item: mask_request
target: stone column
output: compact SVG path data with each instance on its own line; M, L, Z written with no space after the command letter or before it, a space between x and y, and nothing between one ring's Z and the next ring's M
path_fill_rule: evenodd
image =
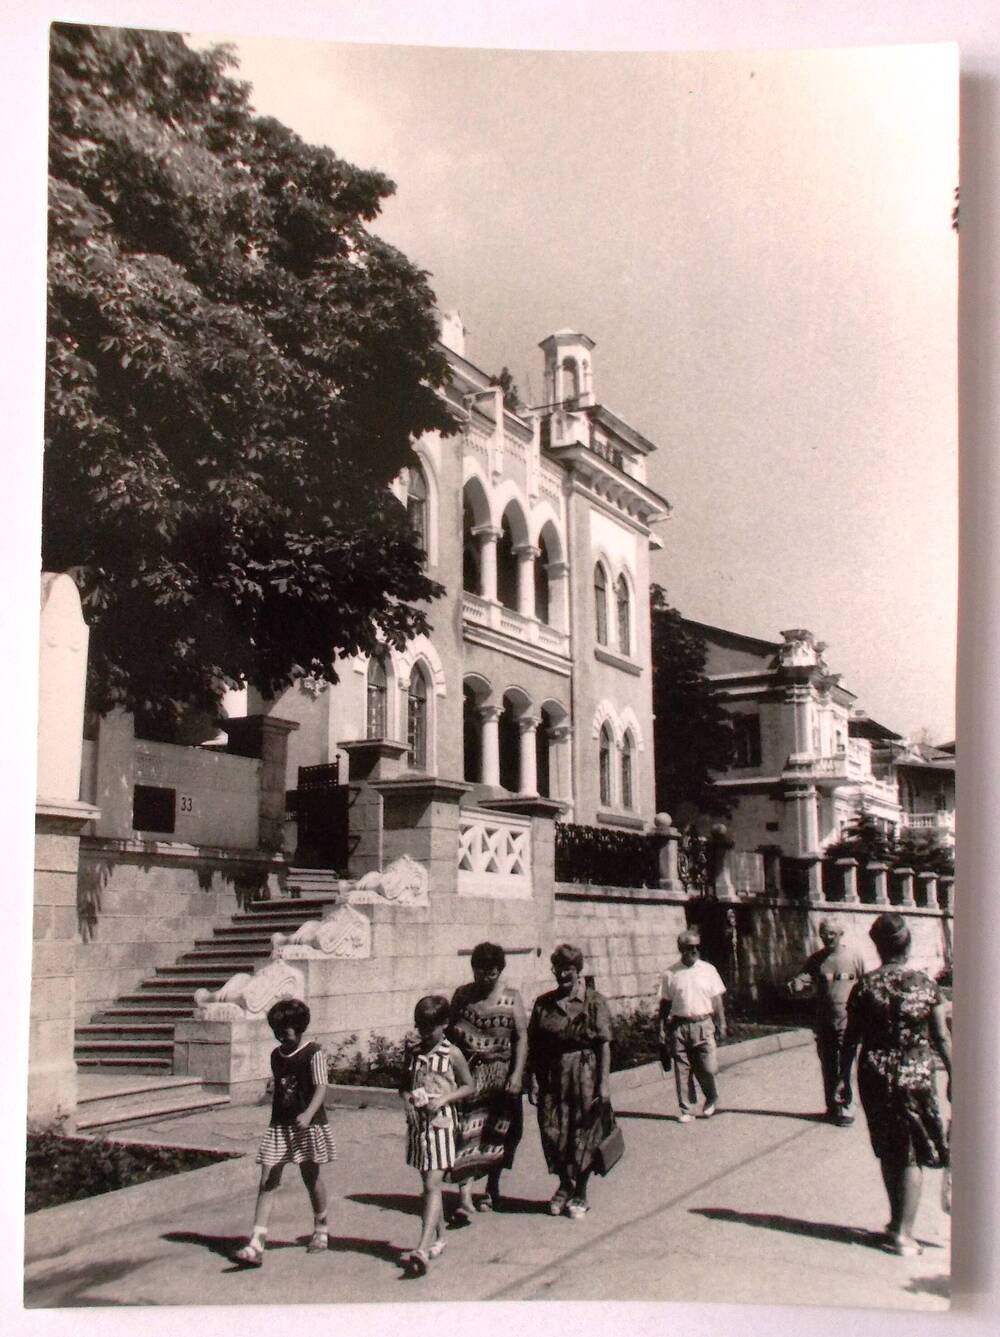
M219 721L229 740L227 751L243 756L259 758L261 763L258 815L258 840L261 848L273 851L283 850L286 805L288 736L299 728L299 723L263 713L240 718Z
M549 733L550 750L549 771L553 798L568 799L572 797L571 767L570 747L572 735L572 728L567 722L551 726Z
M899 904L903 907L913 907L916 903L914 897L914 874L912 869L903 867L895 869L895 876L898 882L899 898Z
M568 604L569 582L569 564L564 561L549 561L547 568L549 583L549 615L551 625L562 631L568 630L570 623Z
M797 857L815 856L818 852L819 838L818 834L817 791L813 785L796 785L787 791L784 797L785 802L792 804L795 824L795 839L796 847L794 852Z
M954 895L954 877L947 875L941 875L938 880L938 899L940 907L943 911L950 913L953 911Z
M856 904L860 901L857 875L858 861L849 857L836 860L836 866L841 872L843 892L842 899L845 904Z
M399 775L403 758L407 750L407 745L386 739L370 740L340 741L337 746L348 754L349 799L349 841L348 874L354 879L384 868L386 862L383 846L383 799L377 785L386 780L393 780Z
M678 865L678 846L681 833L673 827L671 814L665 812L656 814L654 821L655 832L663 839L659 852L659 888L676 895L687 895L679 878Z
M737 897L731 874L731 857L735 842L731 838L725 825L720 823L713 825L709 841L710 856L712 860L712 883L715 895L718 900L735 900Z
M101 811L95 827L95 835L117 839L129 839L133 834L133 809L135 774L135 735L132 715L116 709L100 719L98 726L95 801Z
M804 856L800 861L805 869L807 889L807 898L810 903L823 902L822 869L822 861L819 855Z
M481 783L496 786L500 783L499 735L498 726L503 707L495 705L487 705L479 708L479 718L481 722L481 756L482 766Z
M938 888L939 882L938 875L931 870L917 874L917 882L920 889L920 895L919 904L931 908L936 908L938 904Z
M536 734L541 719L536 716L522 716L518 721L520 737L519 793L523 795L538 795L537 775Z
M759 846L758 851L764 859L764 876L766 893L770 896L781 896L781 859L782 851L780 846L772 844Z
M77 587L69 576L47 573L42 576L39 657L39 706L32 974L29 1025L28 1120L44 1123L65 1115L71 1126L76 1107L76 1066L74 1058L77 897L80 835L83 825L100 817L98 809L79 801L85 689L89 632L83 618Z
M529 543L518 545L514 550L518 561L518 610L521 615L532 619L536 616L535 603L534 570L535 561L540 554L540 549Z
M480 542L480 569L481 597L492 602L497 601L497 544L500 537L500 530L488 524L474 527L471 532Z
M888 865L881 862L868 863L867 870L872 876L874 888L874 904L887 906L889 903L887 882L888 878Z

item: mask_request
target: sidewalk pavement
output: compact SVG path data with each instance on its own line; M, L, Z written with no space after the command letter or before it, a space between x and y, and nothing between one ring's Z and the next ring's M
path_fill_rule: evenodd
M448 1232L447 1250L423 1279L404 1278L397 1265L398 1250L415 1245L419 1232L419 1176L405 1166L402 1112L382 1109L338 1109L332 1112L340 1159L324 1172L330 1195L331 1246L328 1255L304 1254L312 1222L307 1197L296 1172L288 1169L273 1215L265 1264L247 1271L230 1262L251 1224L257 1177L252 1157L269 1115L265 1106L239 1106L128 1130L129 1140L230 1150L246 1157L34 1214L26 1219L26 1306L31 1307L447 1300L691 1300L946 1310L950 1269L949 1220L939 1205L940 1173L927 1172L917 1231L926 1251L912 1260L888 1255L879 1244L888 1209L862 1115L851 1129L837 1129L819 1118L821 1080L813 1048L802 1044L749 1059L761 1046L727 1051L718 1115L686 1125L677 1123L673 1080L654 1073L648 1083L616 1092L615 1103L626 1137L626 1157L606 1180L592 1180L590 1213L581 1221L549 1218L544 1207L555 1185L546 1172L531 1109L515 1166L503 1179L507 1211L478 1215L472 1226Z

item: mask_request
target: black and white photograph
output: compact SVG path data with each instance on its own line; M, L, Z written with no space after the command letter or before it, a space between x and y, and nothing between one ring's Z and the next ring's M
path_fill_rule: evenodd
M953 1295L952 1058L974 1016L953 1004L968 865L956 859L959 447L960 47L940 34L862 45L586 49L565 6L544 45L291 34L200 7L198 27L53 15L47 34L47 186L39 506L40 589L34 847L23 1272L24 1310L191 1306L407 1305L614 1301L947 1313Z

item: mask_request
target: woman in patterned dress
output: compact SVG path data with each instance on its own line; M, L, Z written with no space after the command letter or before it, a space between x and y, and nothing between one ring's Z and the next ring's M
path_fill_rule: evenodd
M902 915L887 912L877 918L869 932L883 964L856 984L848 1001L848 1027L845 1039L841 1086L847 1086L852 1061L860 1043L858 1086L874 1152L879 1161L892 1215L886 1230L886 1248L897 1254L910 1257L923 1251L912 1233L921 1195L923 1167L943 1167L949 1164L948 1140L936 1097L932 1048L938 1052L948 1074L947 1095L951 1100L951 1056L945 1005L936 983L923 973L907 966L911 935Z
M328 1245L326 1189L320 1177L321 1165L336 1159L336 1149L328 1124L324 1101L328 1078L326 1058L319 1043L302 1041L311 1017L306 1003L294 999L277 1002L268 1012L267 1019L279 1044L271 1053L273 1092L270 1124L260 1144L256 1160L262 1168L251 1239L235 1255L237 1262L257 1268L262 1264L269 1218L285 1165L298 1164L315 1215L308 1253L326 1252Z
M583 955L577 948L562 943L551 955L552 967L558 988L536 999L528 1029L529 1099L537 1103L540 1135L548 1169L559 1176L559 1187L547 1206L550 1214L579 1220L588 1212L587 1187L597 1149L602 1139L604 1106L609 1097L611 1023L607 1002L597 991L587 987L582 977Z
M527 1054L525 1010L519 992L501 980L507 961L502 947L485 941L471 951L472 983L460 986L453 994L448 1035L467 1060L476 1090L461 1108L458 1151L451 1177L459 1186L460 1202L452 1221L470 1223L473 1211L473 1181L487 1175L487 1194L478 1202L479 1211L490 1211L500 1206L500 1177L503 1170L511 1168L522 1131L522 1081Z

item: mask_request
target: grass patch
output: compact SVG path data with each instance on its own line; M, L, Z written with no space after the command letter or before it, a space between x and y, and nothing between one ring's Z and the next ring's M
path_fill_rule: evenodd
M28 1130L27 1143L25 1207L26 1214L217 1163L232 1158L228 1153L116 1142L102 1137L91 1138L66 1134L62 1123Z

